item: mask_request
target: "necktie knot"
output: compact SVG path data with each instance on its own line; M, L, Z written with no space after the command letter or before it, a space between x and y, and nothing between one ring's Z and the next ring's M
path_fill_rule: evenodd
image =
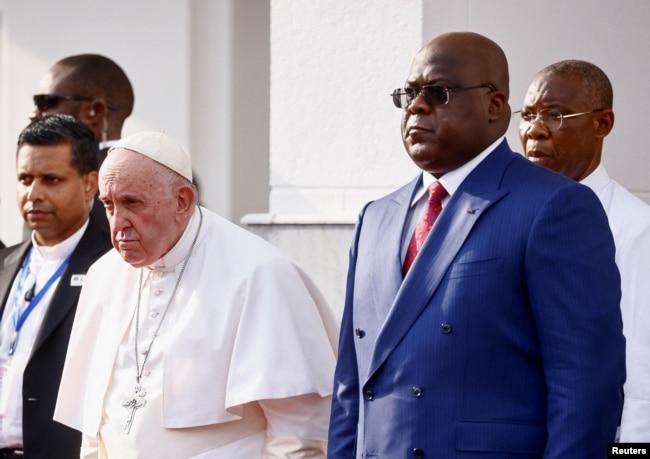
M442 201L448 194L445 188L440 182L436 181L431 184L428 189L429 194L428 203L436 203L441 206Z
M422 246L432 227L442 209L442 200L447 196L447 192L444 187L440 182L436 181L428 187L429 195L426 208L417 224L414 232L409 244L403 266L403 274L406 274Z

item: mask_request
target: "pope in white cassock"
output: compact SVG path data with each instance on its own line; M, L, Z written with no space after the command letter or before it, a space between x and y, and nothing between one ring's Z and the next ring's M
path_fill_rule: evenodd
M114 248L92 266L85 279L72 332L54 419L83 432L81 458L142 459L285 458L324 457L339 325L315 285L298 265L271 245L197 204L189 156L168 135L142 132L123 139L113 146L100 170L100 197L106 207Z

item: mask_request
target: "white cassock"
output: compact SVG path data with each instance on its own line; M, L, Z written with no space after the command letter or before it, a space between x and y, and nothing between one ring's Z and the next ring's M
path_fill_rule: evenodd
M133 411L123 405L136 386L135 319L140 270L126 264L116 250L110 251L90 268L81 291L54 418L84 434L81 457L118 459L223 458L324 457L339 325L319 291L303 270L282 252L255 235L202 208L203 219L196 244L147 360L140 383L146 392L144 405L136 409L129 434L123 430ZM169 300L200 223L198 207L181 239L173 249L153 265L144 269L138 323L138 363L141 368L149 344Z

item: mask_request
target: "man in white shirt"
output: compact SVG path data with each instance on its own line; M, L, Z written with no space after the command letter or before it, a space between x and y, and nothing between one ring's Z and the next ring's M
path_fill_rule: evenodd
M520 136L526 157L535 163L558 172L591 188L598 196L606 211L616 246L616 261L621 277L621 306L626 344L627 379L624 388L625 395L620 430L620 441L625 442L650 442L650 284L647 277L650 272L650 207L608 176L601 159L604 138L611 132L614 124L613 93L610 81L604 72L594 64L578 60L566 60L551 65L541 70L533 79L524 98L523 108L518 112Z
M177 143L164 134L146 132L123 138L110 151L100 171L100 194L109 218L114 249L94 265L82 292L79 313L73 329L55 419L83 432L83 458L181 458L212 459L216 458L325 457L338 325L320 292L301 268L273 246L197 204L189 156Z
M68 115L49 115L32 122L19 136L17 151L17 201L26 224L32 230L30 240L0 251L0 458L49 459L79 458L80 440L79 433L52 420L61 375L80 290L88 267L111 247L109 234L89 220L90 205L97 190L97 172L99 161L98 145L91 130L81 122Z

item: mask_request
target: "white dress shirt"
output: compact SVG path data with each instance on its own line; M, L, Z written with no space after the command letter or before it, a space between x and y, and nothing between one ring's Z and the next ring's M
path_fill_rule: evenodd
M20 330L13 355L8 354L13 341L15 332L14 315L15 306L22 313L30 302L24 300L25 291L34 283L29 281L27 277L36 276L35 293L39 292L66 259L74 250L86 229L88 221L82 227L67 239L54 246L39 246L32 233L32 244L29 264L25 263L22 269L17 273L0 321L0 370L3 374L0 378L0 448L22 448L22 418L23 414L22 395L23 374L29 360L35 340L46 312L60 280L55 280L28 316ZM19 286L22 274L25 273L22 291Z
M415 191L403 233L401 243L401 260L404 261L410 240L415 230L415 228L427 205L428 197L428 188L437 179L430 174L422 171L422 181ZM482 152L472 159L455 170L445 173L439 180L447 192L448 196L443 199L442 204L443 211L448 201L468 175L493 151L498 147L505 137L501 137Z
M624 388L625 394L620 434L620 442L650 442L650 207L608 176L602 163L594 172L580 182L590 187L598 196L607 214L616 246L616 262L620 272L622 292L621 306L626 344L626 356L627 378Z

